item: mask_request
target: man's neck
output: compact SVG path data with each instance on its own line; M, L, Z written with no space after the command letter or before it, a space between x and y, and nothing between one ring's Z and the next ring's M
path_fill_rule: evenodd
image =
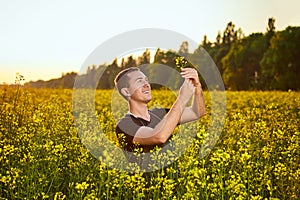
M143 104L129 103L129 112L135 116L138 117L145 119L145 120L150 121L150 116L148 111L148 107L147 104Z

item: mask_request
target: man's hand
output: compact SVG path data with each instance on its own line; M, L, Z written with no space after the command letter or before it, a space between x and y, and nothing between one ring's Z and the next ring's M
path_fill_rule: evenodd
M192 105L193 106L187 107L185 108L180 120L181 125L183 123L185 123L191 121L196 120L203 116L205 114L205 110L204 97L202 92L202 88L198 75L197 70L190 68L183 68L181 72L182 77L190 81L193 85L195 89L194 92L194 99Z
M192 68L183 68L182 67L181 71L180 75L181 74L183 78L192 80L192 82L195 87L200 86L201 88L201 83L200 83L197 70L196 70Z

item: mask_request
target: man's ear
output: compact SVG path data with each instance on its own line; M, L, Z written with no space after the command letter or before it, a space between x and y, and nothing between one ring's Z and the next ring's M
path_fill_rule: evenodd
M129 92L128 88L123 88L122 87L121 92L124 96L129 97L131 96Z

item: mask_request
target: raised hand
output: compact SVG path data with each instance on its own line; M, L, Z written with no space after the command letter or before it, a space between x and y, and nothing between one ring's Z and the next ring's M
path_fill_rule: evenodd
M197 86L201 86L199 79L197 70L196 70L192 68L182 68L180 73L182 77L186 79L190 79L192 82L192 83L195 87Z

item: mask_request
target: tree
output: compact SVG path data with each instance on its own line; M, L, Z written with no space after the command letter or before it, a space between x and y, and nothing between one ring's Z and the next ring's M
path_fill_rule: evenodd
M61 77L61 88L73 88L76 76L77 76L77 73L73 72L65 74Z
M268 40L268 46L270 45L270 41L272 37L273 37L275 33L275 28L276 30L275 25L275 19L273 18L269 18L268 21L268 25L266 29L267 30L266 35L266 36Z
M149 64L150 62L150 60L151 58L149 49L147 49L143 52L142 56L139 56L137 60L137 65L140 66L138 65Z
M236 32L236 40L238 41L242 40L245 36L241 28L239 28Z
M300 81L299 77L300 71L300 50L300 27L294 27L288 26L284 31L276 32L270 41L270 47L266 52L261 62L261 69L263 77L263 82L266 89L270 89L289 90L287 89L300 90Z
M150 85L155 89L160 88L167 85L172 87L172 89L178 89L179 81L180 77L178 77L178 74L175 63L175 58L179 56L178 53L168 50L170 51L162 51L158 48L154 57L154 63L150 65L149 74L149 80L150 80L157 83L165 83L162 85L154 85L156 84ZM186 50L188 50L185 48L181 48Z
M221 44L221 38L222 40L221 35L220 31L219 31L216 38L215 46L220 46Z
M223 33L223 38L222 42L223 44L227 44L229 45L236 40L237 37L235 29L235 25L231 22L229 22L226 27L226 28Z
M106 72L108 73L106 73L108 77L109 88L114 88L114 80L116 76L119 72L120 70L120 66L119 68L117 59L113 59L115 60L108 66Z
M134 59L132 55L128 57L127 56L127 60L125 64L125 68L136 67L137 67L137 63L135 59Z
M187 58L189 51L189 45L187 41L186 41L182 42L182 43L179 49L178 53L179 55L184 57Z
M204 35L203 40L201 43L200 48L203 47L205 49L210 49L212 44L208 39L206 35Z
M125 68L125 61L124 56L121 60L121 63L120 68L123 69Z
M268 21L267 33L271 33L273 35L275 32L275 28L276 30L275 25L275 18L269 18Z
M265 37L262 33L255 33L245 38L239 42L235 42L231 47L228 53L222 60L222 64L224 67L223 79L225 84L227 88L234 90L239 90L256 89L260 87L260 82L259 78L260 72L260 62L267 48L267 41Z
M228 53L232 44L239 41L240 40L245 36L242 35L244 35L241 28L239 28L236 32L235 27L235 25L231 22L229 22L226 27L223 33L223 37L221 39L221 34L219 31L216 38L216 42L214 46L212 48L208 49L208 52L211 56L218 68L222 76L226 66L223 66L222 61L222 60Z

